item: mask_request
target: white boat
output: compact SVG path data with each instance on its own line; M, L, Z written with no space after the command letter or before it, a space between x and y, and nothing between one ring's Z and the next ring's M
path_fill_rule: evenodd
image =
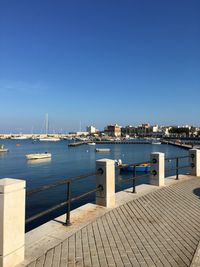
M17 140L25 140L30 138L26 136L15 136L10 139Z
M108 148L96 148L95 151L97 152L101 152L99 153L104 152L110 152L110 149Z
M97 144L93 142L89 143L86 144L90 145L94 145L93 146Z
M5 147L2 143L0 146L0 152L8 152L8 149L6 148Z
M39 153L31 154L27 154L26 157L28 160L38 159L42 159L51 158L51 153L44 152L46 153Z
M161 145L161 142L152 142L152 144L157 145Z

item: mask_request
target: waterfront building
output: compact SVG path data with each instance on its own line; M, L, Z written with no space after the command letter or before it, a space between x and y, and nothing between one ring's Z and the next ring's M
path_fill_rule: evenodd
M137 132L138 136L146 136L150 133L151 129L151 127L149 123L144 124L140 125L139 125L137 129Z
M121 137L121 129L122 127L117 124L111 124L113 125L108 125L105 130L105 131L108 136L117 137Z
M125 136L135 137L137 133L137 127L129 125L125 127L122 127L121 130L122 136L127 137Z

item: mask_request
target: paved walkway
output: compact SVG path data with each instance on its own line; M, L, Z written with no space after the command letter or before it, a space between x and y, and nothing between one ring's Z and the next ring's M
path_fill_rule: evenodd
M173 185L162 188L125 204L117 208L112 210L80 230L68 238L63 242L49 251L44 255L27 266L30 267L46 267L83 266L87 267L91 266L95 267L99 266L104 267L108 266L112 267L117 266L145 266L173 266L190 266L200 239L200 178L195 178L187 181L181 181Z

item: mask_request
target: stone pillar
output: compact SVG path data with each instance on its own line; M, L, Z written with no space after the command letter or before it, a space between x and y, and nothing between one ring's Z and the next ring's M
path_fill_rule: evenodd
M15 179L5 178L0 180L0 267L13 267L20 263L24 260L24 250L25 228L25 181Z
M191 175L196 176L200 176L200 150L196 149L190 149L189 152L189 163L191 166Z
M115 162L114 160L106 159L101 159L96 161L96 170L102 169L103 172L101 176L97 175L96 178L96 186L98 187L100 184L103 188L103 191L97 192L96 195L96 204L110 208L115 206Z
M163 186L165 185L164 181L165 173L165 154L163 153L157 152L153 152L152 154L151 152L150 161L152 162L151 169L150 184L153 185L159 186Z

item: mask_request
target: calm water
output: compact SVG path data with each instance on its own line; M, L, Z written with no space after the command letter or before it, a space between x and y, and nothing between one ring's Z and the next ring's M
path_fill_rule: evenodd
M0 153L0 178L4 178L6 177L26 180L28 190L47 184L52 183L61 179L95 171L95 161L102 158L117 159L122 159L123 163L131 163L149 160L150 154L152 152L164 152L166 157L170 157L183 155L187 155L188 151L180 148L168 145L135 144L135 145L120 144L112 145L110 144L93 146L85 145L74 148L68 146L68 141L50 142L45 142L26 140L0 140L9 149L9 153ZM66 200L66 186L61 186L51 190L37 194L26 200L26 216L28 217L56 204ZM75 183L74 182L72 193L74 197L95 187L95 177L89 177ZM52 160L30 161L26 161L25 154L44 152L46 151L52 153ZM61 209L33 223L26 228L28 230L50 219L63 213L65 210ZM117 171L116 176L116 190L118 191L130 186L132 183L119 183L120 179L125 179L129 176L126 174L120 175ZM94 201L94 195L92 195L73 204L71 208L75 208L85 203ZM95 153L95 147L110 148L112 152L103 154ZM146 182L148 183L148 178L137 180L138 184ZM174 162L168 162L165 164L173 166ZM182 165L187 165L183 161ZM20 144L20 146L16 146L16 144Z

